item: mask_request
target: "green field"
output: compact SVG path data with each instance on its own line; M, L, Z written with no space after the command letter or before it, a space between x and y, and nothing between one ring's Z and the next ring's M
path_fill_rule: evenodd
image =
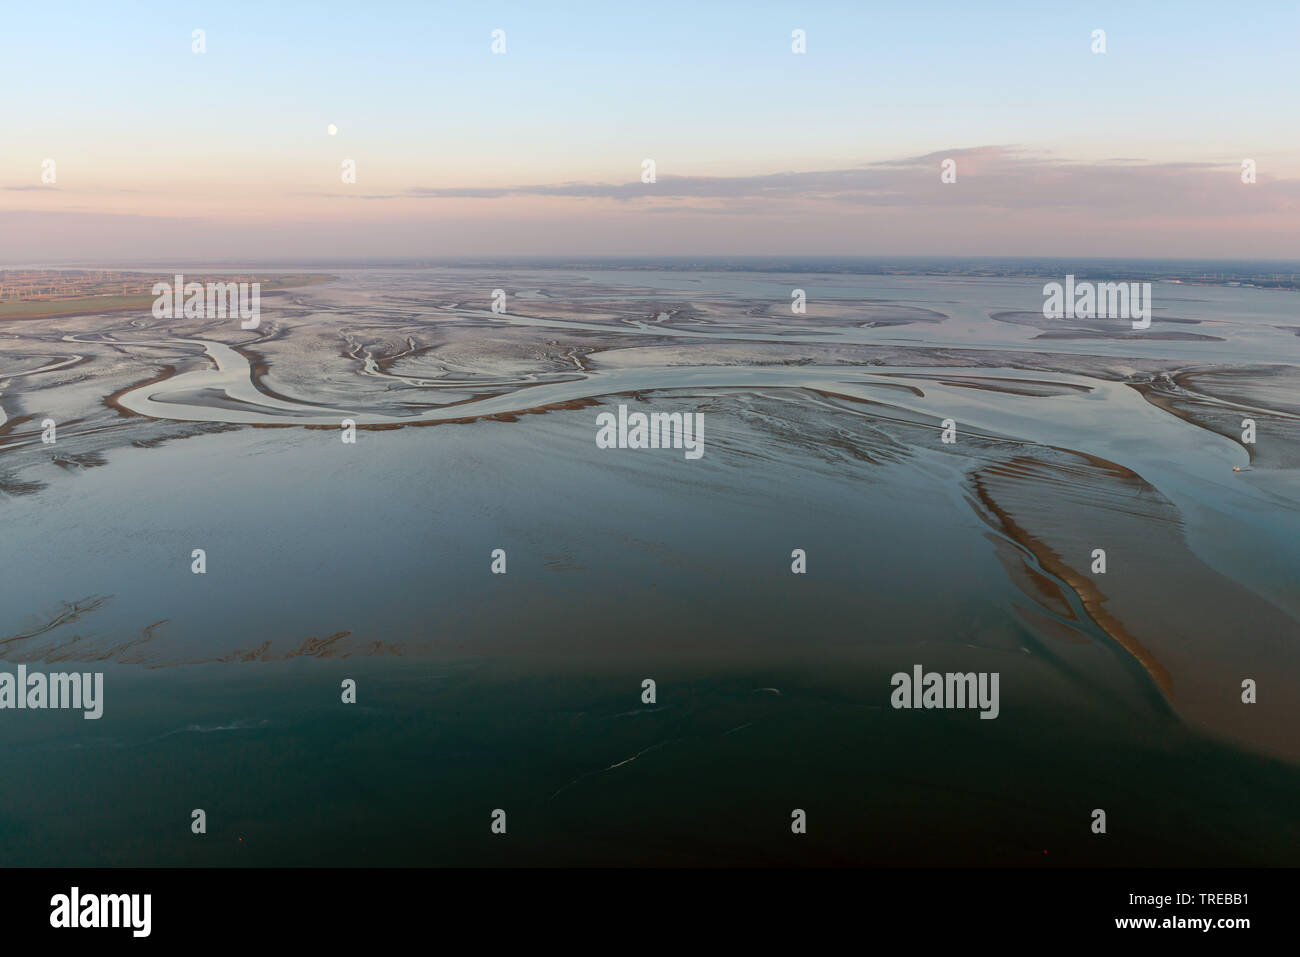
M142 310L151 310L156 297L151 294L132 295L89 295L80 297L6 300L0 302L0 321L64 317L79 315ZM336 278L334 276L321 274L279 274L257 279L263 292L316 284ZM214 274L194 274L188 277L196 281L230 281L230 277ZM166 276L158 279L170 283L174 277Z

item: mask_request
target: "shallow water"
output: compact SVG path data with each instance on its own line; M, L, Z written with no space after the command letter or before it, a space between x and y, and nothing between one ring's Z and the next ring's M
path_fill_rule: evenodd
M1135 566L1160 564L1147 605L1215 597L1178 594L1179 563L1199 562L1295 621L1298 524L1292 469L1231 470L1252 460L1242 444L1153 406L1127 383L1158 368L1297 364L1286 293L1200 287L1157 299L1157 311L1207 320L1227 342L1032 340L1033 330L990 319L990 311L1041 308L1041 283L966 280L534 271L507 277L520 316L487 314L466 295L507 281L462 270L361 272L272 301L258 333L116 315L4 328L0 467L14 492L2 495L1 666L106 671L105 716L0 710L0 850L6 863L1099 863L1299 863L1297 738L1208 725L1090 616L1074 587L973 506L971 471L1067 448L1131 469L1178 517L1118 516L1186 550L1114 556L1114 602L1142 595ZM891 675L918 663L934 670L1000 673L1001 715L890 708ZM757 302L789 303L789 278L820 297L925 306L947 319L878 329L745 317ZM622 403L638 410L704 413L706 452L596 448L596 415ZM1064 499L1022 516L1039 538L1088 541ZM1270 710L1294 695L1289 648L1262 677ZM688 284L696 318L645 322L638 304L671 304ZM473 420L339 435L345 414L362 425ZM41 446L38 424L49 413L62 423L57 447ZM1292 442L1275 402L1265 441ZM809 834L790 835L791 809L808 810ZM208 835L189 833L190 810L208 811ZM489 832L492 809L508 811L508 836ZM1247 636L1224 635L1219 645L1255 655ZM1022 562L1048 584L1036 589L1010 570ZM1096 807L1111 821L1105 838L1088 831ZM358 681L357 704L340 702L340 681ZM795 548L807 551L808 574L790 574ZM206 550L206 574L191 574L192 549ZM941 442L943 418L957 420L957 443ZM490 572L495 548L507 551L507 574ZM642 703L643 679L656 680L657 702ZM1150 649L1180 636L1141 633ZM79 614L42 632L73 601ZM1066 561L1086 572L1089 547ZM268 364L255 379L249 349ZM1116 492L1098 483L1098 508ZM149 386L163 363L176 373Z

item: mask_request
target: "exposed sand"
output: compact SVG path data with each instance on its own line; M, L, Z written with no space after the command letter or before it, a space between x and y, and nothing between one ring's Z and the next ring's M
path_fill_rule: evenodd
M1089 456L1063 453L1054 460L1025 456L971 473L972 488L990 522L1033 554L1040 566L1075 590L1091 618L1140 663L1179 713L1209 731L1294 759L1300 758L1300 695L1300 649L1293 620L1277 608L1204 564L1185 546L1179 514L1172 504L1133 472ZM1248 706L1241 701L1241 680L1252 677L1260 687L1259 703ZM1107 573L1091 574L1093 548L1106 549Z

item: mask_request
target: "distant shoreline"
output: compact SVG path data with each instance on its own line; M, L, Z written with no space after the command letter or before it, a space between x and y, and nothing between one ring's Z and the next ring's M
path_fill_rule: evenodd
M0 300L0 322L38 319L63 318L84 315L150 310L157 297L151 294L98 295L51 299L24 299ZM322 274L284 275L274 274L260 281L263 292L271 292L317 284L336 279L334 275ZM205 276L218 281L230 281L229 275L224 273L195 273L191 276ZM160 281L171 281L171 276L158 276Z
M327 271L321 274L306 273L302 285L338 278L328 270L398 270L440 268L457 269L653 272L757 273L971 279L1059 280L1068 273L1078 280L1159 282L1180 285L1300 291L1300 260L1248 260L1064 257L941 257L919 256L873 257L820 256L677 256L666 257L504 256L337 260L287 259L256 263L177 262L164 271L201 273ZM23 268L58 270L94 269L151 274L160 270L156 261L96 265L66 263L0 267L0 273ZM7 318L1 300L0 318Z

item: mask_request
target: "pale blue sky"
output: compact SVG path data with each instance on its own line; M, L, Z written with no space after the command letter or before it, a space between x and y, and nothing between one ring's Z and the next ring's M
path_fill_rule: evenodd
M357 158L366 190L387 195L407 189L633 181L643 157L655 157L663 176L750 176L775 172L828 170L964 148L1016 145L1075 161L1134 158L1156 163L1235 163L1253 156L1270 176L1300 177L1300 133L1294 120L1300 77L1300 4L1144 3L876 3L143 3L123 4L9 5L0 37L0 89L4 89L5 149L0 152L0 187L25 187L43 157L61 159L57 210L157 216L144 193L171 190L191 215L207 215L212 204L239 205L213 192L223 183L260 202L334 188L339 157ZM0 209L33 210L38 197L0 192ZM790 32L807 31L808 54L792 55ZM1090 33L1106 29L1108 53L1092 55ZM507 54L491 55L490 33L506 30ZM207 54L191 53L190 32L206 29ZM305 206L284 215L312 216Z

